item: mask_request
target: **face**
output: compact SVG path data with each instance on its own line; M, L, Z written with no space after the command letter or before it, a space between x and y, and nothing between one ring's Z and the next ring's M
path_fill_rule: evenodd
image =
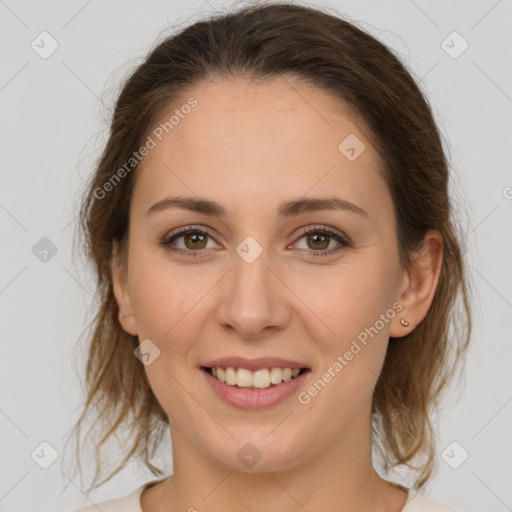
M243 454L262 456L257 470L285 469L314 458L326 448L349 450L367 443L372 393L384 361L389 335L399 337L399 294L404 273L400 269L392 199L381 174L378 153L349 116L342 113L341 104L316 88L278 78L257 86L240 80L220 81L192 89L182 102L194 97L197 103L160 137L139 166L131 202L126 268L114 274L116 296L121 312L134 315L121 320L124 329L146 343L150 363L145 368L151 387L170 420L172 436L212 460L245 471L252 471ZM240 372L234 378L252 378L264 388L238 389L208 375L203 368L218 358L246 357L246 367L259 358L279 358L287 361L264 361L257 373ZM266 388L268 375L285 376L271 367L307 368L298 377ZM160 201L177 197L191 199L185 206ZM201 208L192 204L200 199L212 203ZM164 123L178 106L161 116Z

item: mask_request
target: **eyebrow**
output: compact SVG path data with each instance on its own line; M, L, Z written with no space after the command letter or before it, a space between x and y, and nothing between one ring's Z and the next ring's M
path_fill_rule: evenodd
M278 214L279 218L290 217L304 213L308 213L326 210L344 210L358 214L366 218L370 217L368 213L360 207L350 202L340 198L334 197L329 198L313 198L293 200L287 201L281 204L278 210ZM226 210L220 204L206 199L195 197L167 197L154 204L146 211L146 215L151 215L172 208L178 208L207 215L225 218L227 214Z

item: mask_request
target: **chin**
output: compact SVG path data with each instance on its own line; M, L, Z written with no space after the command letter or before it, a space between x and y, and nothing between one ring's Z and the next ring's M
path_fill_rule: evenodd
M239 428L227 428L233 436L228 442L206 448L214 459L234 470L249 473L271 472L291 469L296 463L302 448L311 444L304 440L300 441L292 436L290 432L283 428L279 433L279 427L275 430L275 426L253 426L239 425Z

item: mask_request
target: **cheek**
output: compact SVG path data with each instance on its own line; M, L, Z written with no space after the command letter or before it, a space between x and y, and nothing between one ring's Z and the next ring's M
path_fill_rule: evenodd
M371 402L376 383L381 372L387 350L389 323L394 315L394 310L387 303L385 290L377 288L371 280L366 281L358 280L357 286L351 287L349 279L333 291L339 299L325 304L332 313L333 321L329 325L335 334L328 337L320 337L314 341L323 354L322 367L318 369L316 378L301 397L301 404L308 403L315 410L318 417L333 416L333 436L337 429L356 415L358 410L368 406Z
M371 392L382 367L388 343L390 323L397 313L392 307L394 300L394 287L393 274L385 264L385 258L365 258L365 261L338 269L337 274L330 279L329 293L324 295L322 301L317 294L318 315L329 328L327 336L319 336L315 341L320 347L324 355L324 368L337 376L331 380L338 382L334 386L343 397L342 401L352 400L353 392L367 394Z
M138 337L141 341L147 338L156 344L160 351L157 365L146 366L148 377L166 381L170 378L168 374L157 375L155 371L166 369L174 376L186 376L197 360L192 361L197 341L204 337L204 333L208 326L204 325L212 319L214 305L211 301L215 295L214 288L219 279L214 272L200 271L195 268L184 271L174 264L170 263L160 251L134 251L132 262L130 291L134 313L137 320Z
M132 292L134 309L140 336L158 339L161 343L168 344L171 339L179 343L182 338L181 334L185 333L185 337L191 338L195 330L199 328L199 324L196 320L203 307L201 299L208 291L208 283L204 280L181 277L177 272L148 272L140 274L136 280L135 278Z
M394 301L394 289L393 272L386 270L387 266L374 258L361 258L361 260L341 266L323 279L329 284L320 288L317 284L313 286L314 279L300 288L296 288L298 295L304 297L304 301L322 322L325 334L324 338L328 345L345 342L355 337L361 332L373 325L379 320L381 314L385 314L391 307ZM390 324L386 323L384 328L379 324L381 330L387 332Z
M150 263L134 257L131 285L132 304L137 321L138 335L141 342L149 338L160 350L158 357L149 365L144 367L150 385L158 401L173 421L179 423L181 419L197 415L197 404L183 389L184 384L190 390L190 370L196 371L192 367L192 363L188 364L192 349L204 330L204 320L211 317L204 311L208 300L201 300L212 286L208 279L195 279L179 273L176 269L163 266L161 261Z

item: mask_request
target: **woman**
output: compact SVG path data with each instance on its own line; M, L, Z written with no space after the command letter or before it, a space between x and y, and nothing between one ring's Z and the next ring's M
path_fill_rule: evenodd
M144 511L207 510L330 510L399 512L451 510L419 493L434 471L436 454L431 426L432 414L469 341L471 326L465 268L450 207L447 159L428 103L406 68L382 43L347 21L322 11L297 5L261 4L194 24L159 44L126 82L115 106L110 135L80 211L87 252L96 267L100 305L91 336L87 370L87 400L77 431L91 408L102 438L95 444L97 465L91 489L111 478L133 457L140 457L159 479L144 484L125 497L97 504L103 510ZM127 433L124 457L100 482L102 449L119 429ZM168 428L172 441L173 474L166 476L150 462ZM398 466L409 468L414 483L406 487L380 475ZM458 295L463 306L456 330L448 336ZM381 474L374 468L373 454L380 456Z

